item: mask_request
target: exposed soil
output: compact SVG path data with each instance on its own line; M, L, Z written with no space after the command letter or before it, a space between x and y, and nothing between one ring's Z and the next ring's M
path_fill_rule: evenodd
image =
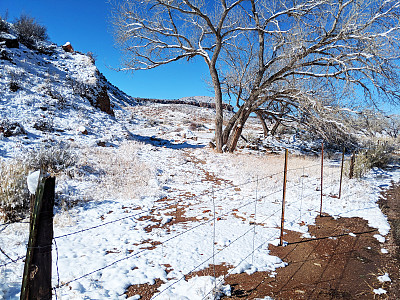
M126 294L128 298L133 296L136 295L141 295L140 299L143 300L150 300L153 295L157 292L157 289L164 283L160 279L156 279L154 284L153 285L147 284L137 284L130 286L125 294Z
M373 236L379 232L368 226L366 221L360 218L340 218L336 220L329 216L317 217L315 226L309 226L309 232L315 238L309 239L301 238L299 233L287 231L284 239L289 243L283 247L270 245L271 254L279 257L288 264L285 268L280 268L273 273L267 272L259 272L249 275L245 273L226 276L224 284L230 284L232 288L232 296L222 299L255 299L270 296L275 299L400 299L400 265L399 261L400 229L400 186L395 186L384 193L380 205L391 223L391 231L383 245ZM141 294L143 299L150 299L161 283L157 281L155 285L137 285L129 288L128 295ZM214 265L204 270L189 275L187 279L195 276L214 276ZM215 266L215 276L227 274L229 266ZM380 282L377 277L388 272L392 282ZM374 294L373 289L384 288L388 293L380 295ZM387 255L381 252L382 247L390 251Z
M225 283L232 286L232 297L224 297L224 299L252 299L270 296L276 299L397 299L387 295L380 296L373 294L373 289L383 288L393 295L397 292L387 283L380 283L376 277L388 272L392 279L398 278L399 274L398 265L391 265L387 254L381 254L382 245L373 236L377 231L367 226L367 221L359 218L342 218L335 220L331 217L317 217L315 226L309 226L310 234L316 238L310 239L302 239L298 233L288 231L284 238L289 244L283 248L270 245L271 254L278 256L289 265L284 268L277 269L275 274L264 272L257 272L251 275L244 274L236 274L226 277Z

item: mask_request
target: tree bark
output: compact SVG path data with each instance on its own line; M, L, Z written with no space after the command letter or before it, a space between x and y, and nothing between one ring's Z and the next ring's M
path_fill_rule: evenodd
M271 135L273 136L275 135L277 130L281 123L281 121L279 119L275 118L275 123L272 129L271 130Z
M236 149L238 141L242 133L245 124L252 111L251 108L251 101L249 101L244 104L235 116L232 117L230 121L233 121L234 118L235 120L233 125L230 129L230 133L226 132L225 133L228 137L226 145L227 147L227 151L232 152Z
M229 119L228 123L225 127L223 134L223 144L226 145L228 141L229 137L234 126L236 121L237 121L240 116L242 111L243 111L243 106L241 106L237 112Z
M266 124L263 113L259 111L257 111L255 112L260 121L262 125L263 129L264 138L268 136L269 132L269 130Z
M215 107L216 111L215 124L215 133L216 151L221 153L222 152L223 142L223 112L222 97L222 93L221 86L219 78L218 73L215 67L215 66L210 65L212 66L209 66L209 70L211 75L214 87L215 95Z

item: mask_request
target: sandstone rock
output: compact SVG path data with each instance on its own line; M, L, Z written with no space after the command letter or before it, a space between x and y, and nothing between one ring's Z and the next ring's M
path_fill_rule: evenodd
M100 110L101 110L113 116L114 116L114 113L111 107L110 103L110 99L107 92L107 88L104 86L103 85L101 92L97 95L96 102L96 107L100 108Z
M62 49L66 52L73 53L74 51L74 50L71 44L69 43L71 42L69 42L65 43L62 47Z

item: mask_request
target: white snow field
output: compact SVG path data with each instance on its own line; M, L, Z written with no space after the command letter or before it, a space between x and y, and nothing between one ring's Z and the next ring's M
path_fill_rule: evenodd
M211 299L231 292L223 277L203 276L185 280L185 275L222 263L229 266L229 273L265 271L272 271L285 265L279 258L269 255L268 244L279 244L283 175L283 155L279 149L290 147L285 220L285 229L301 232L308 237L307 226L313 223L320 210L320 157L298 155L298 142L291 136L281 140L271 140L280 154L242 149L232 154L217 154L207 146L213 135L213 110L186 105L139 103L100 78L95 66L85 54L67 53L53 44L53 55L40 54L20 45L19 49L8 50L12 61L0 59L0 120L19 123L25 130L24 134L9 136L0 135L0 159L6 163L14 163L14 158L34 156L48 146L67 145L76 158L76 164L55 175L57 202L54 219L53 264L52 284L57 299L126 299L126 289L132 284L153 283L159 278L164 282L152 299ZM380 230L377 238L383 241L390 228L377 203L381 190L400 178L400 172L374 169L362 180L344 178L341 198L330 197L339 192L340 159L325 159L322 211L335 217L360 217L368 220L369 225ZM19 299L29 226L26 219L16 223L0 222L0 299ZM76 82L95 84L102 81L107 87L115 116L107 114L92 106L89 100L76 92L70 78ZM10 91L9 84L12 76L16 76L21 86L16 92ZM251 135L253 131L262 132L255 120L251 120L245 134ZM40 120L45 120L53 130L38 129L34 125Z

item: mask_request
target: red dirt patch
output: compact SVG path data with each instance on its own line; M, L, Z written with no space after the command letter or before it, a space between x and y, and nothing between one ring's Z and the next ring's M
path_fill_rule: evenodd
M151 284L136 284L129 287L125 294L126 294L127 298L137 295L141 295L140 299L143 300L150 300L153 295L157 292L157 289L164 283L160 279L156 279L154 284L150 285Z
M142 245L144 245L139 249L144 249L151 250L155 249L157 246L161 244L162 243L158 241L154 241L150 239L146 239L148 240L144 240L139 244L133 244L137 246ZM129 253L133 253L135 251L133 250L128 250ZM144 246L146 244L150 244L152 246Z
M233 267L225 264L220 264L222 265L211 265L208 267L204 269L194 272L191 273L185 276L185 280L187 281L192 278L198 276L212 276L218 278L220 276L227 274L228 270Z
M284 240L289 243L284 247L270 245L271 254L278 256L289 264L284 268L277 269L275 273L263 272L256 272L251 275L244 273L225 276L225 284L230 284L232 288L232 297L222 297L222 299L255 299L270 296L276 299L398 299L398 292L399 264L388 254L382 254L380 250L382 246L373 235L377 233L375 229L369 227L364 219L356 218L340 218L336 220L331 217L317 217L315 226L309 226L309 233L316 238L308 239L301 238L299 233L287 231ZM142 299L150 299L162 282L157 281L155 285L135 285L129 288L128 293L142 295ZM195 276L214 276L214 265L207 268L190 274L185 277L186 281ZM231 266L219 265L215 267L215 276L226 275ZM376 277L385 273L389 273L393 283L380 283ZM372 292L374 288L383 288L389 292L385 295L376 295Z
M383 288L388 291L390 296L397 292L387 283L381 283L377 280L377 276L382 275L387 271L391 277L398 277L399 273L398 265L389 265L385 255L381 254L381 244L372 236L378 232L367 226L367 221L359 218L342 218L335 220L330 217L316 218L316 226L309 226L310 234L317 238L311 239L302 239L298 233L288 231L284 238L289 244L284 247L277 247L270 244L271 254L279 257L289 264L284 268L278 269L274 278L269 272L257 272L251 275L243 273L231 275L226 277L225 283L232 286L232 297L226 297L222 299L253 299L261 297L270 296L276 299L388 299L388 295L374 295L373 288ZM334 238L326 238L334 235Z

